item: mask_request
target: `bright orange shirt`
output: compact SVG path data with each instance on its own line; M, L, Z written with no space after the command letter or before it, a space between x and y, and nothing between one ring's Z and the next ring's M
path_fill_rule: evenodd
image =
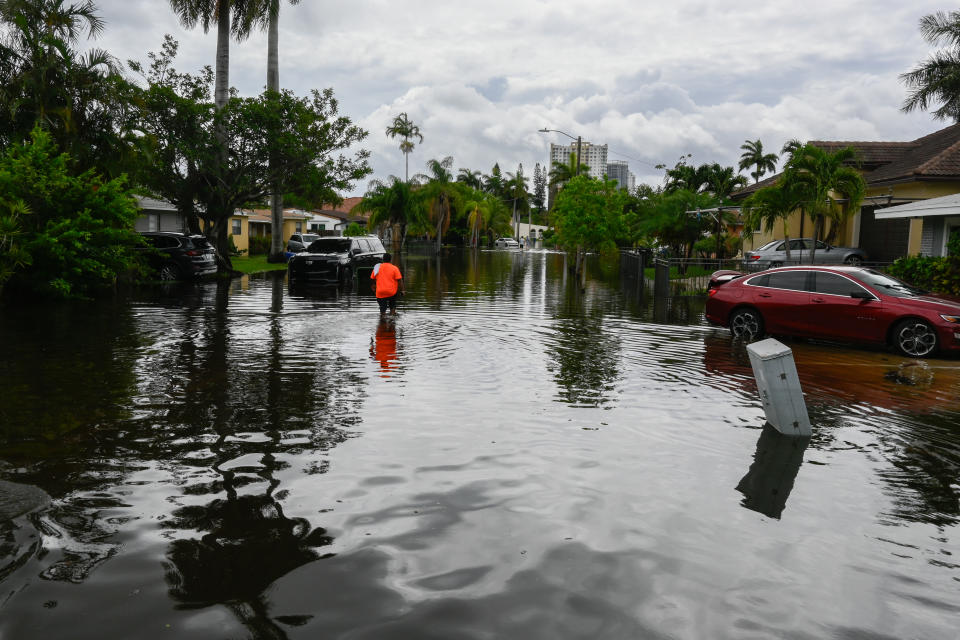
M376 283L376 298L385 298L390 297L396 294L398 290L398 282L402 277L400 270L391 263L381 263L378 272L375 274L371 273L371 279L375 279Z

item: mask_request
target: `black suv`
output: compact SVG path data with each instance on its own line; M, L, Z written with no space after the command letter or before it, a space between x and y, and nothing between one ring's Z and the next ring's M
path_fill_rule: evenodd
M205 237L201 235L191 235L173 232L141 232L140 235L147 241L147 246L142 249L148 265L157 271L160 280L190 279L216 273L217 269L216 252Z
M379 238L373 235L357 237L323 237L310 244L307 250L291 257L288 263L288 273L291 284L305 283L334 285L350 283L353 275L362 271L369 272L382 260L385 250Z

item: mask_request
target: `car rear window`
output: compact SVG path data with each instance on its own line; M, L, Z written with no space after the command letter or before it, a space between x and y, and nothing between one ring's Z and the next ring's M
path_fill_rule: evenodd
M202 236L191 236L188 238L184 238L184 244L187 249L194 248L203 250L213 248L206 237Z
M803 291L807 290L807 281L808 271L782 271L769 274L769 280L766 286L779 289Z
M349 252L352 241L348 238L320 238L309 245L308 251L312 253L334 253Z
M867 293L865 289L847 278L837 274L826 272L814 272L814 285L813 290L819 293L832 295L849 296L855 291Z

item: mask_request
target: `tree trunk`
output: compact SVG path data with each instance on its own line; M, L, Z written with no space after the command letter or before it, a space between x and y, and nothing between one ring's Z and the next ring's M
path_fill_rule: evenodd
M230 0L219 0L217 45L216 58L215 93L215 105L218 110L223 108L226 104L229 96L229 50L230 26Z
M815 219L814 235L811 250L811 264L815 264L816 246L821 230L823 215L817 215Z
M267 262L276 263L283 262L284 257L283 230L283 200L280 185L276 183L272 184L271 202L271 247ZM271 11L269 16L268 37L267 75L267 90L279 93L278 45L279 2L276 12ZM276 164L276 158L270 157L271 172Z
M233 275L237 274L232 265L229 248L228 227L230 219L230 215L219 215L212 226L214 246L217 252L219 272Z

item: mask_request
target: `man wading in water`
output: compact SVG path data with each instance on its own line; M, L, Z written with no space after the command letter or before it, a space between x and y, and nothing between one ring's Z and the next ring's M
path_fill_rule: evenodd
M389 305L390 315L396 315L397 297L405 294L401 271L391 263L392 257L390 253L385 253L381 264L372 272L370 277L374 282L373 286L379 306L381 315L385 315Z

